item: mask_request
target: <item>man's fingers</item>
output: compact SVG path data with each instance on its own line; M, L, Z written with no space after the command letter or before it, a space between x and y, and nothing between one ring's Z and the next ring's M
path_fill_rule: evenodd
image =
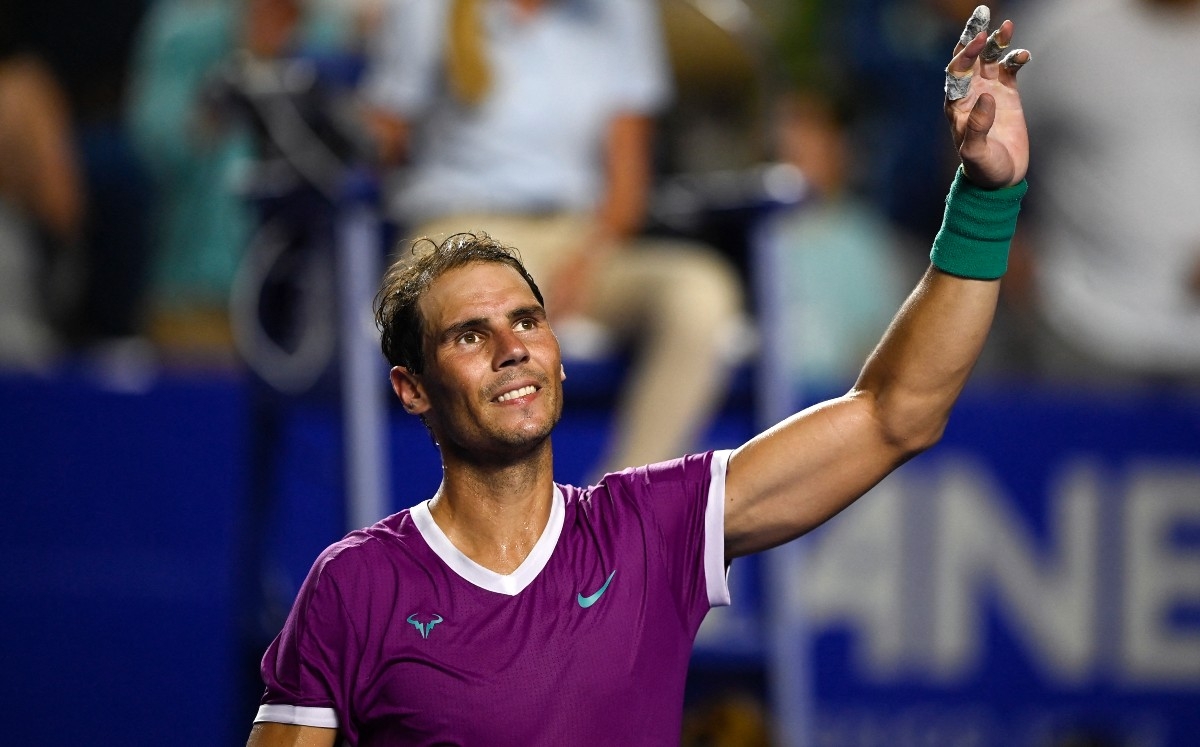
M981 5L976 7L967 22L954 51L955 56L974 39L981 32L986 32L990 25L990 10L986 5Z
M986 43L986 38L981 32L964 46L960 47L945 70L960 77L969 75L973 72L976 60L982 51Z
M984 47L986 40L981 31L964 46L960 45L957 52L945 70L944 87L946 97L950 102L966 97L969 91L971 80L975 71L975 62Z
M1033 59L1033 56L1028 49L1015 49L1000 58L1000 66L1009 72L1014 74L1029 61Z
M1000 72L1000 79L1003 83L1010 84L1014 81L1017 73L1021 68L1030 61L1032 57L1030 51L1023 49L1016 49L1008 52L999 60Z
M989 35L979 55L980 64L978 68L979 75L987 79L994 79L998 77L999 71L998 60L1003 57L1012 41L1013 31L1013 23L1006 19L996 30Z
M956 101L967 96L969 92L973 75L969 72L965 74L959 75L947 69L945 73L944 90L947 101Z
M1004 55L1008 46L1010 40L1003 38L1002 29L997 29L988 37L983 50L980 55L980 59L986 62L996 62Z
M944 90L948 101L955 101L969 95L972 77L977 74L988 80L999 78L1008 83L1014 82L1016 71L1030 60L1029 51L1020 49L1014 50L1010 49L1013 33L1013 23L1007 19L991 34L985 36L986 27L964 43L962 38L956 48L956 53L945 71ZM964 35L977 25L980 17L979 8L987 11L986 6L979 6L968 23Z

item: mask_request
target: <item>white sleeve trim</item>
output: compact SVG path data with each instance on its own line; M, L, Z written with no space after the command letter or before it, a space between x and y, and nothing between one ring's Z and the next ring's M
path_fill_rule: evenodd
M732 454L732 450L713 451L710 469L711 477L705 513L704 568L707 594L711 606L728 606L731 602L725 559L724 527L725 481L728 462Z
M336 713L332 708L322 707L310 707L274 704L262 704L259 709L253 722L272 722L303 726L321 727L334 729L338 728L338 721Z

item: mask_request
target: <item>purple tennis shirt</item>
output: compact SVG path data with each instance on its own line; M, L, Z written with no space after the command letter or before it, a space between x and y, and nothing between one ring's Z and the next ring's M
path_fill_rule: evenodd
M723 519L725 474L730 452L717 451L611 474L591 488L555 485L551 514L543 534L521 566L509 575L497 574L473 562L454 547L431 518L427 502L398 513L329 547L315 562L279 635L266 652L261 670L267 687L256 720L337 728L350 745L488 745L658 745L679 744L685 679L695 633L709 608L730 603L725 571Z

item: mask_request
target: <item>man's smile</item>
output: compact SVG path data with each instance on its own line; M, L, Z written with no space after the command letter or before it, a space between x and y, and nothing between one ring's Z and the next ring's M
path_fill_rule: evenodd
M533 394L537 391L537 387L531 385L527 385L517 389L506 392L500 395L496 399L497 402L505 402Z

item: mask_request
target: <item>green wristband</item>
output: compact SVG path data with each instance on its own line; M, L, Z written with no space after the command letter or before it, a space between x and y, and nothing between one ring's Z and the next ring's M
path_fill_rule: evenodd
M1013 186L992 190L984 189L973 184L964 175L960 167L948 193L942 226L933 243L930 258L933 265L944 272L964 278L988 280L998 279L1006 273L1009 250L1022 200L1028 186L1025 180Z

